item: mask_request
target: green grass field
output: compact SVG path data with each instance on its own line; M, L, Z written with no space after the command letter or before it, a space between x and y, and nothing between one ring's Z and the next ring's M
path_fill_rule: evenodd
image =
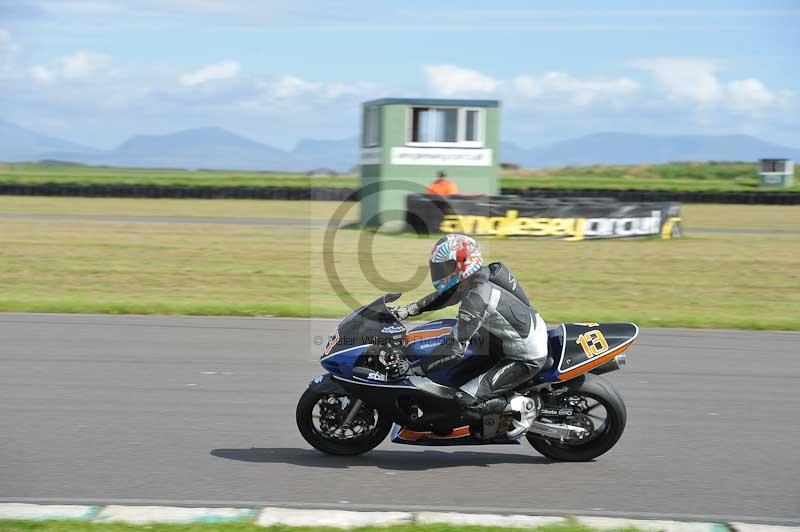
M5 532L320 532L342 530L337 528L323 527L297 527L279 526L263 527L250 523L231 523L172 525L165 524L133 525L114 523L46 520L40 521L0 520L0 531ZM349 529L353 532L511 532L524 530L539 532L591 532L595 530L574 524L566 525L554 525L532 528L513 528L470 526L454 526L441 524L419 525L405 525L360 527ZM636 529L628 528L625 532L636 532Z
M621 189L654 189L676 191L746 191L769 190L758 186L759 180L756 164L744 163L667 163L669 164L607 166L569 167L552 169L526 170L505 173L502 178L502 186L512 188L526 188L530 187L571 189L582 188ZM791 191L800 191L800 166L795 171L795 180Z
M669 163L671 164L573 167L506 172L501 175L501 186L509 188L565 188L638 189L732 191L765 190L758 187L757 165L746 163ZM45 183L174 185L201 186L233 186L352 187L359 186L359 178L352 175L328 177L307 177L302 174L205 170L141 169L101 167L61 164L19 163L0 163L0 183L40 184ZM800 191L800 166L798 166L794 186L789 190Z
M24 219L7 217L0 220L0 311L318 316L341 317L350 311L331 289L323 264L335 264L346 290L363 304L385 291L405 291L404 303L431 290L424 267L434 237L391 236L344 229L337 234L333 255L322 256L323 228L310 227ZM642 325L800 330L800 237L795 234L762 236L727 234L695 234L682 239L568 242L551 240L481 239L488 261L501 260L510 266L548 322L569 321L633 321ZM99 199L0 197L0 213L171 215L179 204L183 215L210 216L231 216L321 218L336 207L335 203ZM800 207L688 205L683 212L688 227L734 227L796 231L800 225ZM377 282L375 272L387 279L418 279L402 283ZM368 270L370 256L376 272Z
M28 196L0 196L0 214L73 215L168 216L183 216L237 218L292 218L322 220L329 219L344 202L322 201L209 200L159 199L35 197ZM681 209L684 222L688 227L717 228L737 228L775 230L800 230L800 207L787 206L694 204L684 204ZM346 204L346 219L358 219L358 204Z
M358 179L351 175L327 177L309 177L299 173L229 171L213 170L147 169L110 167L97 167L67 164L15 163L0 163L0 183L38 184L45 183L109 184L165 185L202 186L301 187L357 187Z
M342 203L330 201L284 201L262 200L223 200L145 199L123 198L76 198L28 196L0 196L0 214L82 215L159 216L183 216L237 218L287 218L328 220ZM358 207L354 204L348 204L347 219L358 219Z

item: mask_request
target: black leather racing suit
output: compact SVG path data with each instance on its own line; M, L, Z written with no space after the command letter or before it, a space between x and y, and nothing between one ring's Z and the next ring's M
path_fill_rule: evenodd
M547 358L547 335L545 323L532 307L525 293L510 271L502 263L493 263L482 267L464 283L442 293L433 293L408 306L411 315L436 310L460 303L457 325L451 332L451 337L439 347L435 353L423 361L421 368L426 374L454 366L462 360L469 340L481 328L502 341L501 359L488 371L461 388L484 402L508 392L534 376L541 368Z

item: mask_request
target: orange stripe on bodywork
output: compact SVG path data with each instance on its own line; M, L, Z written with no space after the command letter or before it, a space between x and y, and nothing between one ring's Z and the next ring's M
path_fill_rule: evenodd
M401 439L412 441L416 441L425 436L426 433L422 432L418 432L403 428L398 435Z
M465 426L454 429L449 435L436 435L430 432L419 432L404 428L399 432L398 437L408 441L417 441L421 439L437 439L439 440L461 438L470 435L469 426Z
M629 341L628 343L617 348L581 366L558 375L557 380L562 381L568 380L587 372L598 367L611 360L615 356L627 350L632 345L632 341Z
M465 426L454 429L450 435L441 436L433 434L429 434L428 437L432 439L448 439L464 437L470 435L469 426Z
M443 327L443 328L428 330L421 331L411 332L406 336L406 342L409 344L414 342L439 336L449 333L451 329L450 327Z

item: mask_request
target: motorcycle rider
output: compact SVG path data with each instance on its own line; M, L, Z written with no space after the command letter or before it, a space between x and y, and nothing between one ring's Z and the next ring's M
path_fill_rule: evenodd
M392 308L393 314L400 320L460 303L457 323L448 339L440 345L432 355L423 360L421 366L410 370L425 375L455 366L462 360L471 337L481 328L502 341L501 358L494 366L463 386L462 390L477 398L477 402L467 407L482 416L502 412L508 404L507 393L536 375L547 358L548 337L545 322L533 308L519 283L506 266L498 262L484 266L481 250L474 238L461 234L448 234L436 242L430 254L429 264L432 282L436 291L409 305Z

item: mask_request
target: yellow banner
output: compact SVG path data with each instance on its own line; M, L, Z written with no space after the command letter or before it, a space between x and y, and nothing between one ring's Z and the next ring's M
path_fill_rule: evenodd
M663 238L670 238L670 230L673 224L679 222L681 218L671 218L662 226L661 212L657 210L651 211L650 216L607 218L518 217L518 210L507 210L504 216L463 215L453 214L444 216L439 228L444 233L461 233L477 235L551 237L575 241L591 238L618 238L653 235L659 235Z

